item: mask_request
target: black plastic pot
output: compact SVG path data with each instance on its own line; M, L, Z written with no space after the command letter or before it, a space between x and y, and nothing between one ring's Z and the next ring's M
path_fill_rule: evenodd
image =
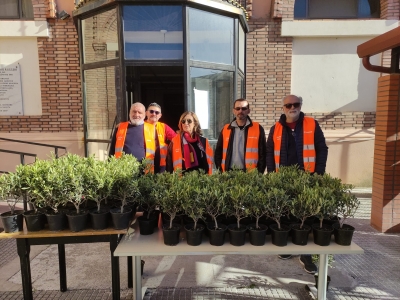
M281 228L279 229L277 224L272 224L268 227L272 230L271 231L272 244L282 247L287 245L288 238L290 230L290 228L288 225L282 224L281 223Z
M163 225L162 229L163 231L164 244L166 245L173 246L178 244L179 242L180 229L180 225L178 224L174 224L173 222L172 228L169 228L169 225Z
M247 226L243 225L239 225L241 226L238 228L236 223L234 224L232 224L228 225L228 229L230 241L230 245L231 244L235 246L241 246L245 244L246 233L247 231Z
M211 245L216 246L222 246L225 242L225 234L227 229L227 225L223 224L219 224L218 226L220 227L216 228L215 227L215 223L211 223L209 224L213 224L207 228L208 233L209 237L209 241Z
M21 231L23 230L23 214L22 216L23 211L21 210L15 210L13 215L10 211L0 214L0 218L1 218L3 224L4 232L7 233Z
M113 228L117 230L124 229L128 228L130 223L131 217L131 212L132 212L131 208L124 207L122 213L120 207L118 207L110 210L111 216L112 218Z
M108 228L109 218L110 220L110 214L108 209L102 209L99 211L97 211L97 207L95 210L90 212L90 216L92 228L95 230L103 230L107 228Z
M249 230L250 243L255 246L261 246L265 244L266 237L266 233L268 228L267 226L263 224L259 224L259 228L256 228L256 224L250 224L247 226L248 232Z
M50 231L60 231L65 229L66 227L67 222L67 218L65 214L62 212L55 213L53 212L48 212L47 214L46 212L46 217Z
M348 246L351 245L353 235L355 228L352 226L344 223L341 229L339 223L335 223L333 226L334 232L335 242L340 245L344 246Z
M311 227L308 225L303 224L303 228L300 229L300 224L293 224L291 227L291 231L292 231L291 235L292 239L292 243L296 245L307 245L308 241L308 239Z
M75 212L71 212L67 213L67 216L69 228L72 232L77 232L87 229L88 213L87 211L83 211L78 214Z
M39 231L43 229L45 224L45 214L41 212L35 212L34 210L30 210L25 212L24 211L23 215L25 219L26 226L28 231Z
M205 228L206 227L202 224L197 224L196 229L194 229L194 223L190 223L192 224L186 224L184 227L184 228L186 232L186 236L187 244L193 246L197 246L201 244L202 242L202 235Z
M139 230L141 235L150 235L154 233L154 224L156 217L155 215L151 215L148 219L146 215L138 217L139 226Z
M318 222L317 224L313 224L312 229L313 227L313 233L314 243L321 246L326 246L330 245L333 228L329 225L325 225L324 223L321 229Z

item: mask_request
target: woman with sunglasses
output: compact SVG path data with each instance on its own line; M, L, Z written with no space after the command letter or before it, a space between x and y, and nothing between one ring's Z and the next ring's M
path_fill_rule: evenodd
M180 169L184 172L199 170L204 170L207 174L212 174L212 162L213 152L207 139L202 136L202 132L198 118L194 112L189 111L182 114L179 121L179 129L178 134L172 140L168 148L167 161L167 166L166 168L169 173Z

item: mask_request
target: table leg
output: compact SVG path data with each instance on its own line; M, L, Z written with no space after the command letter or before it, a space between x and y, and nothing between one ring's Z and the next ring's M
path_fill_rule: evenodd
M30 245L28 239L27 239L20 238L16 239L17 243L17 251L20 258L21 275L22 279L22 284L24 300L33 300L32 287L31 277L30 262L29 256L30 252Z
M142 300L142 286L141 267L141 256L135 256L135 258L132 264L134 272L134 279L133 298L135 300Z
M326 300L327 276L329 274L327 273L328 267L328 255L326 254L320 254L319 256L319 260L318 281L318 300Z
M111 235L110 238L111 263L112 275L112 288L113 300L120 300L120 279L119 262L119 258L118 256L114 256L114 252L118 245L118 235Z
M66 268L65 249L65 244L58 244L58 248L59 264L59 270L60 290L61 292L65 292L67 289L67 281Z
M133 277L132 272L133 274L133 270L132 266L133 266L132 256L128 256L127 259L127 263L128 279L128 288L133 288Z

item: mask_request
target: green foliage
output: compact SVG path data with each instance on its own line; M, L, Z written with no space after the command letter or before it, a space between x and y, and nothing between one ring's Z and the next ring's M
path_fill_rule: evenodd
M200 192L201 195L204 199L205 211L212 217L214 224L215 228L219 228L218 224L217 217L221 215L226 211L227 203L227 183L224 179L224 173L217 172L210 176L204 175L203 181L204 185Z
M8 205L12 214L14 214L16 204L22 201L22 198L20 194L20 180L16 174L14 173L9 173L7 174L2 174L0 177L0 199L7 202Z
M138 181L138 182L139 193L136 199L143 208L143 209L147 211L147 218L149 218L151 214L152 210L153 212L157 206L158 205L157 200L152 192L156 187L156 175L152 173L146 173L145 175L141 176L139 176Z

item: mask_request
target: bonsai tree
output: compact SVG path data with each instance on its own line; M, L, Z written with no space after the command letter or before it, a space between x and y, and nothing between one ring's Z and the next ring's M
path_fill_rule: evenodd
M101 208L101 203L107 199L111 194L115 179L115 171L107 161L100 161L91 156L85 160L86 167L83 172L84 192L85 199L95 201L97 205L97 212L100 212Z
M223 177L223 174L227 174L218 172L211 175L204 176L203 181L204 185L199 194L203 197L205 208L205 212L210 215L214 223L214 228L217 229L219 228L217 217L225 213L226 208L227 204L227 184Z
M205 213L205 200L208 196L207 185L207 179L208 175L201 171L200 172L194 171L185 174L181 179L181 205L183 212L187 214L194 221L194 225L193 230L196 230L199 219L203 217Z
M124 207L128 201L132 201L139 193L138 183L138 179L140 167L140 164L135 157L129 154L123 154L120 158L116 158L113 156L109 158L110 167L115 173L115 179L113 187L113 195L121 202L120 206L120 210L122 214Z
M335 203L332 190L330 188L324 187L318 187L314 189L317 194L316 197L319 199L315 200L320 203L320 207L319 211L315 215L319 220L319 228L323 228L323 219L331 215L335 208Z
M8 173L0 176L0 199L3 201L7 202L8 205L10 209L10 212L13 216L15 213L15 208L17 204L18 203L22 201L22 198L14 194L15 189L17 188L14 187L18 185L18 179L17 179L15 174L13 173Z
M168 228L171 229L173 228L173 221L178 214L182 209L181 201L182 197L182 189L183 185L181 172L175 172L171 173L165 172L160 174L156 174L156 188L152 192L153 197L155 198L160 205L162 211L168 215L170 219Z
M257 172L252 172L250 180L251 184L251 189L253 190L249 205L249 214L255 218L255 229L260 229L259 222L260 218L268 214L269 209L270 205L268 197L266 197L269 188L268 177Z

